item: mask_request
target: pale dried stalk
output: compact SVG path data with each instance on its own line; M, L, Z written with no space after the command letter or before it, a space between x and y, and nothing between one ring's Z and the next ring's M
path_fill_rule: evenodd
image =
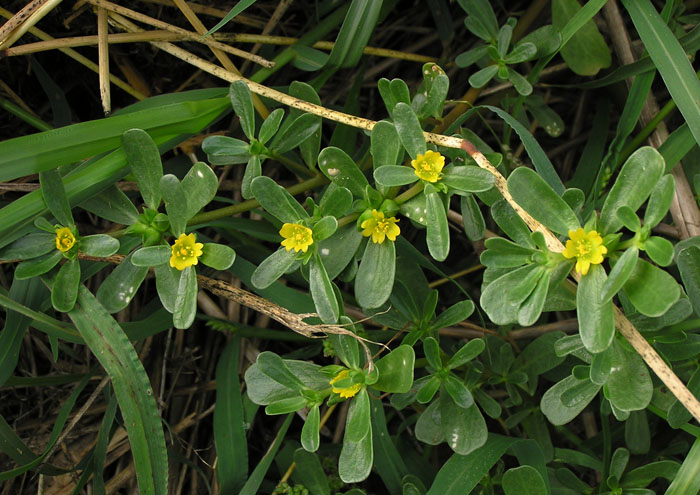
M71 48L59 48L59 50L96 73L99 71L99 66ZM147 97L141 93L124 81L111 74L109 76L111 83L128 93L138 100L142 100ZM55 39L43 31L35 27L31 27L29 32L43 41L52 41ZM10 18L14 15L9 11L1 7L0 8L0 15L7 18Z
M198 34L203 35L208 31L204 24L200 21L196 14L185 0L173 0L174 2L195 29ZM232 72L240 75L240 72L227 55L223 51L211 45L210 48L213 53L221 63L224 68ZM253 103L260 116L264 119L269 115L269 111L257 95L253 96Z
M108 32L108 12L102 8L97 8L97 14L98 36L98 56L100 93L103 109L106 117L111 113L111 99L109 75L109 55Z
M16 41L41 19L58 5L63 0L33 0L18 12L0 28L0 50L8 48L13 45Z
M110 2L105 0L86 0L91 4L125 16L135 20L161 29L179 34L185 37L189 40L199 42L226 52L254 62L265 67L270 68L274 67L274 63L261 57L216 41L208 37L203 39L199 34L172 25Z

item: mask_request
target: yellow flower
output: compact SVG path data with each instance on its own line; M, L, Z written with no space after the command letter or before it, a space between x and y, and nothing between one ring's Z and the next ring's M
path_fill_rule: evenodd
M310 245L313 244L312 230L302 225L297 224L285 223L279 232L284 239L281 243L287 251L293 249L297 252L301 251L306 253Z
M170 266L175 268L181 271L190 266L197 265L198 263L198 257L202 255L203 244L196 242L195 233L187 234L182 233L172 246L172 255L170 259Z
M372 212L372 216L361 223L361 228L363 228L362 235L366 237L371 236L374 243L383 243L387 237L390 241L395 241L397 236L400 234L400 228L395 224L400 221L394 217L385 218L383 212L378 212L375 208Z
M341 388L337 388L333 385L342 379L347 379L350 371L346 369L341 371L329 382L332 387L332 392L340 395L341 398L350 398L354 396L358 393L361 388L361 384L356 383L348 387Z
M74 245L76 241L76 238L68 227L63 227L56 229L56 236L55 243L58 250L62 252L66 252L70 250Z
M416 159L411 161L411 165L414 167L416 175L421 179L428 182L435 183L440 179L442 170L445 164L445 157L439 153L428 149L424 155L418 154Z
M577 258L575 270L585 276L588 272L591 264L601 264L604 258L603 255L607 253L607 249L603 244L603 240L599 233L594 230L587 232L580 226L576 231L570 230L568 232L570 239L566 241L566 246L562 253L567 259Z

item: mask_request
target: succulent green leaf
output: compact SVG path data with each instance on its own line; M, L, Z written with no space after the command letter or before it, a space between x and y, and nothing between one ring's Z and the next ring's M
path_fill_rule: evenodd
M157 246L143 247L134 252L131 258L131 262L134 266L143 267L147 267L160 265L168 263L172 253L172 247L165 245L159 245Z
M62 253L56 249L54 249L48 253L20 263L16 266L15 270L14 277L21 280L44 274L56 266L63 257Z
M526 167L519 167L507 178L508 189L514 200L534 218L553 231L561 235L566 235L569 230L576 230L580 225L576 216L567 203L534 171Z
M674 245L668 240L658 236L651 236L644 242L642 247L647 254L651 259L653 261L662 267L669 266L673 260L674 252Z
M607 279L604 283L601 289L601 295L602 301L610 301L624 285L631 275L636 265L638 257L638 249L635 247L629 247L615 263Z
M499 200L492 205L491 210L491 215L498 225L505 233L509 237L519 245L532 248L536 247L531 238L531 232L525 223L509 204L504 200Z
M262 175L261 162L260 157L256 155L250 157L247 163L241 184L241 194L244 199L250 199L254 197L254 194L252 190L252 181Z
M396 264L396 254L394 242L387 239L381 243L373 243L370 238L367 243L355 280L355 295L359 305L363 308L377 308L383 305L390 297L394 283Z
M235 260L236 254L234 250L228 246L215 243L204 243L202 250L202 254L199 260L204 264L216 270L227 270L232 265Z
M499 69L498 65L490 65L472 74L469 78L469 85L475 88L480 88L484 86L495 77Z
M340 314L339 305L332 283L329 278L325 268L317 253L310 260L309 279L310 291L318 314L322 321L326 323L336 323Z
M381 186L389 187L400 186L416 182L418 178L413 168L396 165L385 165L375 169L374 174L375 179Z
M319 206L324 216L333 216L337 218L340 218L348 212L352 205L353 195L347 188L338 186L334 184L330 184L321 199Z
M80 282L80 265L77 259L71 259L62 265L59 270L54 281L51 294L51 302L55 310L62 312L68 312L74 308L78 293L78 289Z
M229 89L229 96L234 110L240 119L240 124L242 129L249 141L255 138L255 115L251 93L246 83L242 81L237 81L232 83Z
M540 473L534 467L527 465L523 465L516 468L508 469L503 476L502 484L505 495L546 495L549 493L546 485Z
M473 339L460 348L450 359L447 363L446 367L451 370L459 367L474 359L476 357L485 349L485 343L483 339Z
M275 136L270 146L271 149L280 154L283 154L297 147L318 132L321 124L321 119L314 114L304 113L295 119L289 126L285 128L283 132Z
M171 313L175 312L180 281L183 272L171 267L166 263L153 266L156 278L156 287L161 303L166 310Z
M604 268L600 265L591 265L587 274L582 276L577 289L577 314L579 326L579 332L584 345L588 351L595 354L608 348L612 342L615 332L613 307L610 299L606 300L602 299L603 288L607 278Z
M301 205L296 201L292 195L270 178L265 176L255 178L251 185L251 189L255 197L262 206L266 210L281 221L287 223L296 223L303 219L307 219L308 215Z
M165 174L160 181L160 189L165 205L172 232L176 237L185 232L186 223L189 219L188 215L189 209L187 196L180 182L177 177L171 174Z
M57 169L40 172L39 176L42 194L48 209L60 224L64 226L73 226L74 222L69 201L66 194L62 178Z
M318 159L318 163L319 167L325 176L335 184L347 188L357 197L362 197L365 189L369 184L366 178L357 165L345 152L338 148L334 147L327 147L320 152Z
M304 449L309 452L316 452L320 444L320 436L319 432L320 426L320 413L318 404L314 404L310 408L303 426L300 439Z
M181 183L182 189L187 198L187 208L186 217L189 219L199 212L202 208L211 202L216 194L218 187L218 178L211 168L203 162L196 162L184 177Z
M207 154L208 160L212 165L225 165L246 163L250 159L251 155L249 150L250 146L247 142L237 139L225 136L208 136L202 143L202 150Z
M455 325L467 319L473 312L475 307L473 302L469 300L465 300L455 303L439 315L431 324L431 328L437 330Z
M96 234L94 235L80 237L79 242L79 247L80 251L89 256L102 257L110 256L117 252L120 246L119 241L110 235L102 234Z
M645 226L652 228L662 221L667 214L674 196L675 188L675 183L672 175L668 174L662 177L655 186L651 193L644 215L644 222Z
M446 213L444 204L440 196L437 192L426 194L427 241L428 249L432 257L438 261L444 261L449 253L450 247L450 239Z
M546 269L540 279L539 279L535 288L522 304L518 312L518 324L524 327L531 326L537 321L543 310L551 279L552 271Z
M175 328L182 329L188 329L192 324L196 315L197 305L197 295L198 287L195 268L192 265L184 269L180 276L175 303L175 310L173 313L173 324Z
M480 192L486 191L492 188L494 184L494 176L488 171L475 166L458 166L446 170L443 174L441 181L459 194L461 193Z
M148 272L148 266L135 266L131 261L133 255L130 254L107 276L98 289L96 293L97 299L104 308L110 313L115 313L127 307L145 278Z
M56 234L41 232L32 232L16 240L7 246L0 250L0 260L6 261L17 260L17 259L24 260L32 259L46 254L53 250L56 250L56 243L55 245Z
M275 401L266 406L265 411L266 415L276 415L292 413L298 411L306 406L306 399L301 396L295 396Z
M259 289L264 289L268 287L282 276L294 263L297 257L297 253L293 250L286 250L283 246L265 259L255 270L252 275L251 280L252 285Z
M610 374L605 384L606 396L615 407L623 411L631 411L644 409L650 403L653 391L653 384L647 367L638 353L633 350L629 350L618 342L613 342L611 358L611 369Z
M539 279L542 275L543 269L535 264L530 264L504 274L489 284L482 292L480 300L481 307L495 324L504 325L517 321L520 307L535 288Z
M484 236L486 231L485 220L477 202L472 194L466 194L461 196L460 201L461 213L463 221L463 224L467 238L471 241L481 240Z
M469 408L465 409L461 408L451 399L450 395L441 392L439 401L440 411L440 425L443 436L451 449L460 455L466 455L487 443L488 431L484 418L476 404L472 404Z
M351 429L359 431L363 428L364 418L364 413L362 410L355 412L357 400L356 397L352 402L348 414L348 419L346 425L346 432L338 463L338 473L342 481L346 483L352 483L361 481L367 478L371 470L373 463L373 455L372 430L369 424L369 411L367 411L367 426L365 430L365 435L361 437L358 441L353 441L348 438L349 433ZM366 394L366 390L361 390L359 394ZM358 434L353 431L352 437L355 438Z
M622 223L627 229L633 232L638 232L641 228L641 222L640 220L632 209L625 204L616 210L615 214L618 221Z
M547 390L542 397L540 404L541 411L553 425L563 425L574 419L590 402L598 393L600 386L593 383L589 380L579 380L572 376L568 376ZM562 398L564 394L575 388L575 386L578 390L578 399L574 401L568 401L570 405L565 404Z
M163 169L159 151L155 143L146 131L139 129L130 129L122 134L122 145L127 158L127 162L135 178L144 201L149 208L157 210L161 199L160 181L163 174Z
M405 393L409 392L413 384L413 379L415 356L413 348L407 345L401 345L393 350L388 354L374 363L379 373L379 378L371 387L382 392L395 393Z
M449 374L444 383L445 389L456 405L463 409L471 408L474 403L474 400L469 390L462 381L452 374Z
M432 376L428 381L424 383L417 393L416 398L417 402L422 404L430 402L440 387L442 381L436 376Z
M609 193L602 208L599 223L599 227L603 235L616 232L623 224L614 213L622 206L628 206L635 212L648 197L659 181L665 169L665 163L663 157L653 148L647 146L637 150L627 159Z
M313 234L312 235L314 241L320 241L328 238L332 236L336 231L338 227L338 223L337 219L333 216L325 216L315 223L312 229Z
M258 355L256 362L261 372L286 388L297 391L301 391L307 388L305 384L288 368L284 360L279 356L273 352L265 351Z
M282 108L278 108L273 110L263 122L259 132L259 141L264 145L275 135L279 128L283 117L284 117L284 111Z
M418 154L425 154L427 149L423 132L419 120L411 106L402 102L396 104L393 112L394 124L400 140L406 150L412 159L416 158Z
M637 310L642 314L649 317L657 317L663 315L680 297L680 287L673 277L667 272L642 259L638 259L634 270L623 287L624 292Z

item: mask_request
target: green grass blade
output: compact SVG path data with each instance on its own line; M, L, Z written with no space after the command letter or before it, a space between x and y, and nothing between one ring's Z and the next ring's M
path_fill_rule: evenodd
M94 449L92 462L93 468L93 495L104 495L106 494L102 471L105 464L107 449L110 438L110 433L115 417L118 403L115 396L112 396L109 401L104 415L100 429L98 433L97 442Z
M221 28L227 24L234 18L256 2L256 0L239 0L239 2L223 17L219 23L218 23L206 33L201 37L203 38L207 37L221 29Z
M623 3L630 15L637 31L666 85L669 92L685 119L696 141L700 144L700 102L698 98L700 91L700 82L681 45L662 19L649 0L623 0Z
M254 495L259 493L259 489L262 482L279 449L294 416L291 412L286 418L279 430L272 444L268 449L265 454L251 474L247 481L238 495Z
M224 350L219 360L216 372L217 385L216 402L214 413L214 434L218 460L217 475L221 488L221 493L238 493L245 482L247 477L248 463L246 432L244 428L243 405L238 376L240 343L240 337L234 336Z
M121 145L121 135L127 130L133 128L145 129L155 139L159 137L188 133L196 133L204 127L200 122L204 120L207 124L222 113L231 108L227 98L216 98L209 100L184 102L78 124L0 142L0 181L7 181L51 169L117 148Z
M700 438L696 438L692 446L673 481L665 493L665 495L684 495L696 493L700 492Z
M19 357L19 352L22 341L30 322L30 318L14 311L8 310L5 319L5 324L0 335L0 385L4 384L16 368ZM39 279L34 278L26 280L14 279L8 297L20 304L26 304L36 309L46 298L45 291Z
M131 446L140 491L141 495L167 495L168 468L165 441L160 417L147 374L134 348L122 329L89 291L81 284L75 307L67 314L71 318L95 356L109 374L124 420Z
M34 310L9 297L4 294L0 293L0 305L9 310L11 310L31 319L31 325L36 328L44 332L48 335L72 343L84 344L83 340L75 330L64 323L45 314Z

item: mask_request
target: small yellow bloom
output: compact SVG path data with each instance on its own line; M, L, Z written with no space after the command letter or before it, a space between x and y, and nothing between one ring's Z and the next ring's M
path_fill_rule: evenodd
M313 244L312 230L302 225L297 224L285 223L279 232L284 239L281 243L287 251L293 249L297 252L301 251L306 253L310 245Z
M190 266L197 265L198 263L198 257L202 255L203 244L196 242L195 233L187 234L182 233L172 246L172 255L170 259L170 266L175 268L181 271Z
M56 236L55 243L58 250L62 252L66 252L70 250L74 245L76 241L76 238L68 227L63 227L56 229Z
M416 159L411 161L411 165L414 167L416 175L421 179L428 182L434 183L438 181L442 175L441 172L445 164L445 157L439 153L428 149L424 155L418 154Z
M350 398L354 396L359 392L361 388L361 384L356 383L348 387L340 388L336 388L334 384L343 379L348 378L349 370L346 369L341 371L329 382L332 387L332 392L340 395L341 398Z
M386 237L393 242L400 233L400 228L395 224L400 221L394 217L385 218L384 213L374 209L372 212L372 216L361 223L361 228L363 228L362 235L366 237L371 236L374 243L383 243Z
M576 257L577 259L575 270L585 276L588 272L591 264L601 264L608 249L603 244L603 240L599 233L594 230L587 232L580 226L576 231L570 230L568 232L570 239L566 241L566 246L562 253L566 258L570 259Z

